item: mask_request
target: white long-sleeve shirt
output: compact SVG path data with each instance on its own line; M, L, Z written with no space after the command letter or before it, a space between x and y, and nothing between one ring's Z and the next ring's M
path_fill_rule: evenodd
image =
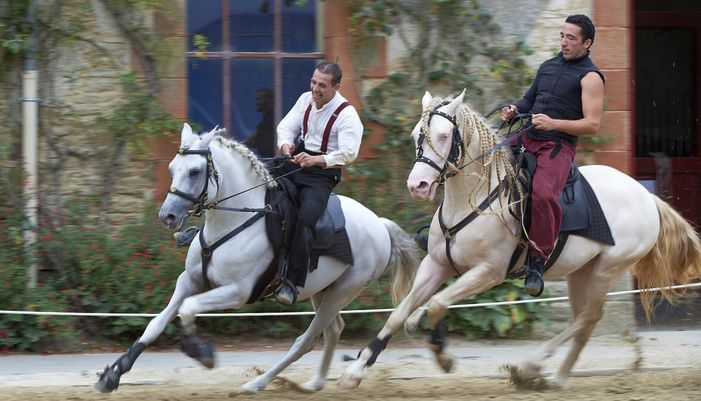
M307 134L304 139L305 149L314 152L321 152L321 146L326 125L334 112L340 104L347 101L339 92L327 103L318 110L313 100L311 92L307 92L301 95L293 107L277 126L278 150L285 144L293 144L296 137L303 129L304 114L311 102L312 105L307 124L308 128ZM363 126L358 114L353 106L349 105L342 110L332 127L329 137L326 154L323 155L327 168L346 166L355 160L359 152L363 131Z

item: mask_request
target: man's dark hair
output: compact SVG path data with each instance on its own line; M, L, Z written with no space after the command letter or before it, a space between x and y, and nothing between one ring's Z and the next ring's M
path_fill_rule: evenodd
M324 74L329 74L333 77L331 82L333 86L340 84L342 77L342 73L341 69L338 64L331 62L325 61L318 64L315 69Z
M565 22L573 24L578 26L581 28L582 36L582 43L588 39L592 39L591 40L593 46L595 35L595 28L593 23L589 17L585 15L581 14L577 14L568 16Z

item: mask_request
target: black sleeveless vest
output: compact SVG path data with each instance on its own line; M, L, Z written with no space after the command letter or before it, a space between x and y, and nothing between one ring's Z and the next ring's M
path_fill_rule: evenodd
M560 52L557 56L544 62L540 67L533 83L524 96L516 105L519 112L542 113L554 119L575 120L583 118L583 114L581 98L581 80L588 72L593 71L599 74L605 82L605 77L587 55L579 59L565 60ZM566 140L575 146L577 142L577 137L558 131L549 131L531 130L528 135L535 139L542 140Z

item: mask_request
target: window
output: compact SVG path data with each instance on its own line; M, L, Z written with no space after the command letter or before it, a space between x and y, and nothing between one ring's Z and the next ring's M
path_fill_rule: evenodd
M188 59L188 115L190 120L200 125L201 129L210 129L217 125L226 127L229 135L239 140L249 139L251 147L264 156L272 156L276 145L275 127L284 114L291 108L301 93L309 90L309 79L314 66L323 56L318 22L321 0L192 0L187 3ZM202 49L195 46L195 38L208 44Z

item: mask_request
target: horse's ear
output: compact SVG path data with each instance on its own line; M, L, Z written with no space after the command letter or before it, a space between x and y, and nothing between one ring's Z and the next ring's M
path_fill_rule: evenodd
M422 104L422 109L425 110L429 107L430 101L431 103L432 97L431 95L427 90L421 100Z
M218 130L218 126L215 127L215 128L210 131L205 133L200 136L200 147L203 149L208 147L210 142L217 132Z
M451 115L456 115L459 107L463 102L465 93L465 89L463 89L462 93L448 104L445 111L446 111Z
M186 145L189 141L189 137L193 136L192 128L191 127L188 123L184 123L183 130L182 128L181 135L181 146L182 146Z

